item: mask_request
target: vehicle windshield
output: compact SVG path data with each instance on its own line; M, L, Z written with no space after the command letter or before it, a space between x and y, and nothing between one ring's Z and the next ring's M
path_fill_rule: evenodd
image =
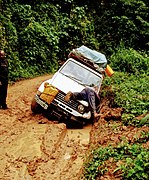
M68 61L68 63L66 63L63 67L60 72L61 73L79 83L85 86L89 86L91 87L96 86L100 86L101 82L101 77L89 70L84 68L84 67L72 61Z

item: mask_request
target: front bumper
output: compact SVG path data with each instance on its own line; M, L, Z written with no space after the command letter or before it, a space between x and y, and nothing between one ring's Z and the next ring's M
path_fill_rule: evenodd
M35 98L36 102L46 111L49 111L50 114L55 116L59 118L61 117L65 118L63 117L69 118L67 117L73 116L77 118L90 119L91 117L91 111L86 112L83 114L79 113L77 110L78 105L79 103L78 101L74 101L72 100L68 102L67 102L64 100L65 94L61 92L62 93L58 93L54 100L49 104L45 102L41 99L40 99L39 95L36 95Z

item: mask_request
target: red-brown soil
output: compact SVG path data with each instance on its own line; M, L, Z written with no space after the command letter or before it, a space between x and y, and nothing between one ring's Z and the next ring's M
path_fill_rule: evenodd
M114 144L119 142L121 136L125 136L130 141L132 141L135 134L139 135L140 131L149 131L148 127L140 128L140 129L133 127L126 127L119 124L119 121L109 121L109 119L113 120L115 119L120 120L121 114L121 109L110 109L106 106L101 111L103 115L93 125L89 125L81 129L67 129L65 125L66 124L50 121L41 115L35 115L31 112L30 107L31 102L36 92L38 87L42 82L51 76L47 75L32 79L20 81L8 87L8 93L7 102L9 109L7 110L0 110L0 180L5 180L75 180L81 179L83 161L89 146L99 144L106 147L109 143ZM114 178L111 174L101 178L104 179ZM108 120L104 118L108 116Z
M83 157L88 146L89 140L89 133L91 129L91 126L86 127L83 129L71 129L67 130L65 124L59 124L56 122L50 121L41 115L35 115L31 112L30 107L31 102L36 92L38 87L43 81L50 77L48 75L46 76L38 77L33 79L25 80L17 82L13 85L9 86L8 91L7 103L9 108L8 110L0 110L0 179L5 180L20 180L41 179L45 180L60 179L74 179L78 180L83 161Z

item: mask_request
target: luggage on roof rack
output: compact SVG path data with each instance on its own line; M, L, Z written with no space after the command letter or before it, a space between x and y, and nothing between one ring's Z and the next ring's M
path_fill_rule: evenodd
M90 64L90 66L92 66L96 69L98 70L100 68L105 68L107 64L107 60L104 54L101 53L94 50L92 50L89 48L83 45L82 46L76 49L74 49L69 53L68 57L71 57L79 60L86 63Z

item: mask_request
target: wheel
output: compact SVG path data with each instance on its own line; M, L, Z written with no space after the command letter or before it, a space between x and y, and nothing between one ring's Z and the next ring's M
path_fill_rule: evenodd
M32 112L36 114L40 114L41 112L41 107L35 100L35 99L34 97L31 103L31 108Z

